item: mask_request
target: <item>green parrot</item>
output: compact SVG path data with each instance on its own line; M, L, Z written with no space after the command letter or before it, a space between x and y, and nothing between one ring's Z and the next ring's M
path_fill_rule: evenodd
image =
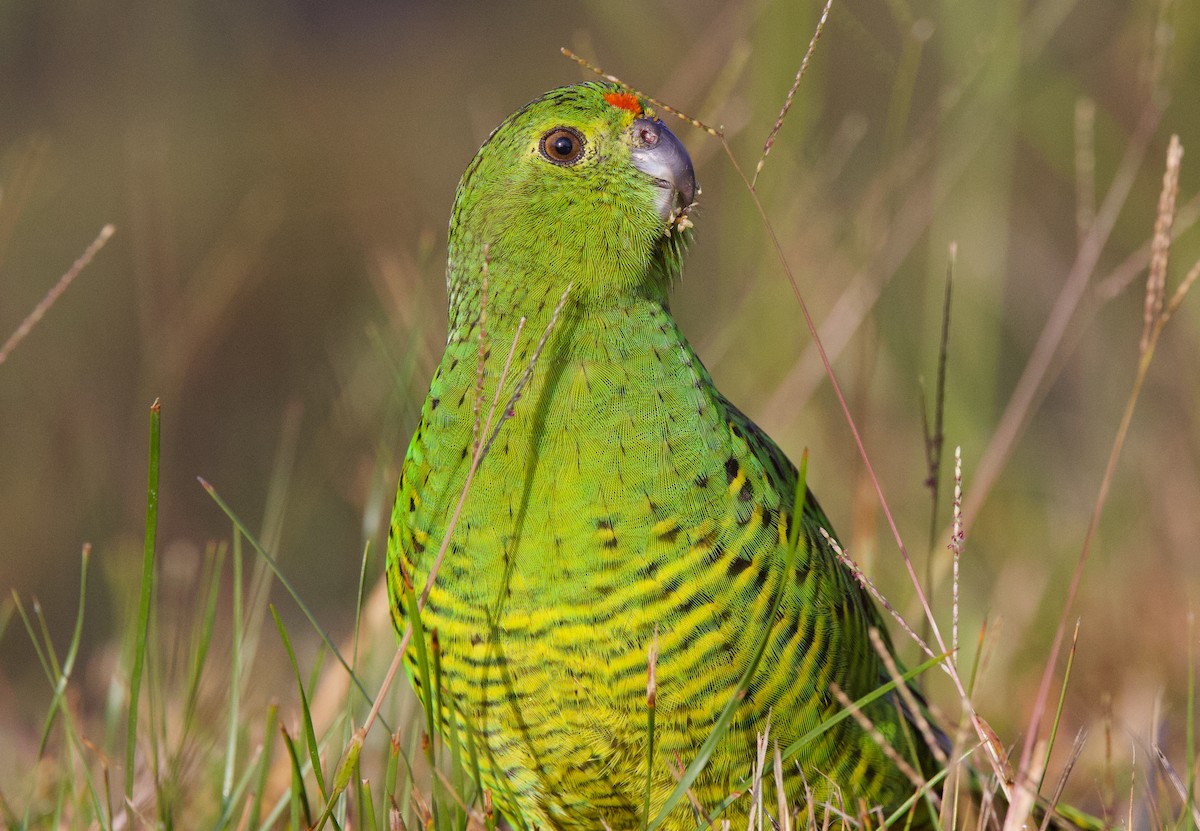
M614 84L595 82L557 88L525 106L498 126L470 163L457 190L449 231L449 337L405 459L390 527L387 573L395 625L403 631L441 551L442 558L419 620L427 642L410 644L405 664L422 700L434 708L441 728L473 746L485 788L514 827L553 829L642 828L647 788L654 818L711 731L762 640L766 651L725 733L692 789L700 809L683 799L659 827L692 830L733 795L747 790L758 736L766 727L782 749L842 709L830 685L857 701L890 679L868 631L885 629L877 607L818 532L832 527L810 493L796 519L798 471L772 440L722 395L671 315L668 298L691 236L689 213L699 192L689 154L647 101ZM783 766L788 802L802 814L890 812L913 795L917 787L863 725L845 717ZM934 772L931 753L913 729L901 698L887 695L863 708L878 734L917 771ZM435 632L440 656L440 689L426 690L419 665ZM657 647L654 741L648 726L648 659ZM744 796L729 803L720 817L744 825L751 802ZM789 528L799 522L799 545L789 548ZM463 496L474 461L485 448Z

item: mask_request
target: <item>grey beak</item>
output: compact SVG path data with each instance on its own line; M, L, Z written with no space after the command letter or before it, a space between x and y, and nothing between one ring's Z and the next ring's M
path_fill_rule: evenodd
M640 170L655 179L663 191L658 203L659 211L665 221L669 221L673 215L685 212L695 201L698 191L691 159L683 145L660 119L641 118L634 121L630 128L633 147L632 154L634 165Z

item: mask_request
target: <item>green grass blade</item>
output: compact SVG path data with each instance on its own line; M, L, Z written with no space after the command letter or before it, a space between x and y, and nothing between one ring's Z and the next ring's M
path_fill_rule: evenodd
M933 792L933 788L943 780L956 765L948 765L926 781L919 790L915 792L899 806L892 813L885 821L884 827L890 827L902 818L907 816L918 799L927 798ZM971 753L967 752L957 764L965 764Z
M152 592L154 580L159 478L161 411L159 401L155 400L150 409L150 427L147 502L141 585L135 633L136 642L130 684L125 765L125 788L126 806L132 802L136 758L139 696L145 661ZM127 821L132 825L134 820L127 806Z
M1195 648L1195 612L1188 612L1188 675L1186 701L1185 734L1185 773L1187 777L1186 803L1183 807L1184 823L1184 831L1194 831L1196 826L1193 815L1195 808L1195 782L1197 774L1196 761L1195 727L1196 681Z
M232 556L232 627L231 640L229 726L226 739L225 760L221 795L224 809L229 811L237 752L237 741L239 729L239 709L242 659L241 652L243 629L242 554L241 539L235 528L233 535Z
M398 734L391 734L389 738L385 770L384 791L381 806L382 815L387 816L390 807L395 801L395 786L399 770L400 748L400 738Z
M426 732L430 740L425 753L432 768L433 763L432 742L436 732L433 711L432 675L424 630L421 621L416 595L412 588L405 586L403 599L408 609L408 619L413 630L410 642L415 648L417 653L417 670L418 678L425 695L420 697L425 716Z
M216 491L212 485L202 478L198 477L198 481L220 508L233 523L242 535L268 564L276 578L289 594L315 631L346 671L352 682L368 702L373 703L373 699L362 682L324 629L318 622L308 606L303 600L294 586L281 570L276 559L270 555ZM380 722L389 733L392 729L382 715L379 715Z
M190 734L195 723L196 708L199 702L200 684L213 635L220 590L220 581L226 549L224 545L210 545L206 553L205 564L206 574L199 582L206 586L201 602L197 604L197 618L193 627L193 639L190 651L192 658L188 684L183 713L183 740Z
M53 676L52 683L56 685L58 679L62 673L62 668L53 645L48 624L41 606L40 601L35 600L33 615L34 619L37 623L40 635Z
M16 611L26 629L30 641L46 676L53 687L55 683L56 673L51 665L49 657L44 650L37 630L19 597L14 590L12 595Z
M436 775L439 770L438 739L441 735L441 725L445 711L440 642L437 629L431 631L430 648L433 673L433 695L429 696L432 701L431 709L435 720L433 727L437 730L436 737L431 729L428 743L430 768L435 774L432 781L432 808L434 815L434 827L446 831L450 828L450 817L448 812L442 810L443 800L438 798L439 791L445 793L446 787L442 778Z
M352 666L356 671L358 667L358 657L363 604L365 596L369 562L370 540L364 546L360 567L360 572L356 595L354 623L352 638L352 647L351 658ZM352 713L352 696L347 696L347 725L353 724Z
M854 702L855 708L861 711L878 699L894 690L899 682L906 683L946 660L950 656L946 653L929 659L904 673L897 679L891 680ZM850 717L852 713L852 709L843 709L829 717L800 737L785 749L782 756L784 762L790 761L805 745L817 738L843 720Z
M249 817L248 827L257 828L261 819L263 801L271 766L274 745L272 739L276 729L278 714L278 704L272 703L268 706L266 726L263 735L263 750L258 763L258 775L254 798Z
M471 780L470 773L463 768L463 749L454 700L452 691L447 687L442 689L446 718L450 752L450 781L452 787L460 799L468 803L475 798L467 792L467 785ZM456 804L452 826L456 828L466 827L467 822L467 812L459 808L456 800Z
M310 762L314 771L323 802L327 796L324 783L324 778L320 761L319 748L314 729L305 686L301 678L296 657L285 628L272 603L269 608L270 612L273 617L289 658L295 677L299 693L304 727Z
M1077 619L1071 646L1068 652L1066 665L1055 712L1042 763L1042 774L1035 792L1040 793L1045 781L1051 755L1060 725L1067 691L1075 657L1079 631L1079 620Z
M362 819L361 826L369 831L382 831L382 827L377 819L371 786L369 779L360 779L358 789L359 814ZM381 812L386 817L386 809Z
M292 827L298 829L300 825L300 814L303 813L303 825L306 829L312 826L312 817L304 784L303 775L299 758L294 742L284 726L280 724L280 730L290 761L292 777L292 783L290 794Z
M91 548L90 544L85 544L82 551L79 598L75 626L67 655L64 661L45 722L38 748L38 759L43 757L55 717L62 705L62 701L73 669L82 635L87 587L87 579Z

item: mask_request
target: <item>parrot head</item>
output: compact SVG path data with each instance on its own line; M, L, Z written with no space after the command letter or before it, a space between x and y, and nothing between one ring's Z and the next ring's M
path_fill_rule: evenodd
M523 296L534 283L555 294L570 282L582 297L603 297L617 291L666 285L678 272L691 225L689 215L699 192L688 151L647 102L617 84L593 82L558 88L533 101L505 120L481 147L459 184L450 229L450 292L477 282L485 259L492 287L503 290L505 282L523 284Z

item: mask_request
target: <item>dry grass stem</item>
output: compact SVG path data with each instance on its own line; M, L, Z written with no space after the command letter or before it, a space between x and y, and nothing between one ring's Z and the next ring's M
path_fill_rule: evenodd
M762 831L764 813L763 800L764 778L767 750L769 744L771 713L769 712L763 731L757 734L756 743L756 749L751 784L750 808L748 812L748 818L747 831Z
M0 349L0 365L4 364L8 357L42 319L46 313L65 292L76 278L115 233L115 225L107 224L100 231L96 237L20 324Z
M617 84L651 103L656 107L675 116L714 137L723 140L722 132L679 110L646 94L637 88L626 83L616 76L608 73L566 47L560 47L560 53L607 81Z
M1144 302L1143 330L1139 349L1144 353L1148 348L1152 332L1163 310L1166 290L1166 275L1171 239L1171 233L1179 187L1179 179L1183 150L1177 135L1171 135L1157 213L1151 251L1151 257Z
M839 544L823 527L818 531L831 547L839 561L850 570L854 577L897 622L900 626L914 641L928 657L936 657L936 655L927 643L919 636L890 602L875 586L854 560L849 557L842 549ZM946 663L940 664L946 671Z
M757 163L750 187L754 187L786 117L792 106L795 95L825 26L832 4L832 0L826 0L824 7L792 85L787 94L778 116L764 144L760 158Z
M845 693L835 682L830 682L830 689L841 705L849 711L855 720L871 737L889 759L918 790L926 788L927 782L891 744L888 740L875 726L871 720ZM930 790L929 796L935 804L940 806L940 795Z
M1014 783L1014 776L1007 752L999 737L984 718L976 713L972 717L978 733L984 737L982 746L991 760L993 767L1002 772L1001 782L1008 787Z
M965 533L963 528L962 507L962 459L961 446L956 446L955 451L954 493L952 507L952 526L950 547L953 555L952 598L952 654L955 665L959 663L959 603L960 561L965 543Z
M1186 295L1200 276L1200 259L1189 271L1179 285L1159 317L1160 326L1165 324L1178 309Z
M1082 752L1086 737L1086 731L1081 729L1077 734L1070 754L1062 770L1056 783L1055 789L1047 804L1039 831L1047 831L1054 815L1054 809L1059 803L1070 775Z
M777 798L777 809L778 815L777 820L779 831L792 831L792 819L787 800L783 777L781 751L777 739L774 743L773 766L773 772Z
M1200 827L1200 807L1195 804L1189 804L1189 789L1179 774L1169 760L1159 744L1155 742L1151 749L1157 763L1161 769L1167 781L1181 801L1186 810L1190 812L1192 820L1196 827Z
M944 434L944 425L946 370L948 358L953 278L957 257L957 242L951 241L948 247L947 265L944 286L937 368L934 389L933 419L931 424L924 395L920 399L922 422L924 432L927 469L926 485L930 488L931 503L929 537L932 548L937 530L940 487L940 471ZM933 585L932 574L933 556L927 560L927 583Z
M1022 831L1027 828L1037 801L1037 793L1032 784L1040 781L1045 753L1041 752L1043 743L1039 741L1039 748L1033 759L1034 769L1030 770L1028 776L1018 774L1017 780L1010 789L1008 809L1004 818L1003 831Z
M903 680L895 659L885 643L878 629L871 627L868 632L873 647L884 663L889 676L905 706L905 712L921 734L922 738L941 766L947 765L949 760L924 713L924 709L916 699L909 684Z
M711 819L708 813L703 807L693 789L689 787L686 792L686 794L692 807L698 815L704 818L707 823L711 824ZM677 783L681 780L686 768L676 752L675 765L668 765L668 769ZM729 820L725 820L726 828Z
M1153 235L1102 279L1097 282L1093 293L1098 306L1119 296L1149 265L1153 240ZM1178 210L1173 224L1172 239L1175 239L1193 227L1200 218L1200 192L1194 194Z
M1074 128L1075 142L1076 204L1076 223L1079 243L1081 246L1095 219L1096 210L1095 201L1095 119L1096 107L1094 99L1082 97L1076 100Z
M487 454L504 424L514 413L514 407L520 399L524 389L531 377L544 348L561 314L573 285L573 280L565 287L537 344L523 372L518 378L511 394L503 409L497 422L480 454L480 458ZM503 383L502 379L497 385L497 396ZM491 425L491 414L487 426ZM507 373L508 362L504 368ZM517 341L514 337L514 349ZM509 361L513 357L510 352ZM522 325L525 319L521 318Z

